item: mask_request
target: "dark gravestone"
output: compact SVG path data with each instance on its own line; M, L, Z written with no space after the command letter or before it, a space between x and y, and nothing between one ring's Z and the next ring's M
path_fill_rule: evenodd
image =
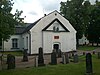
M56 65L57 63L56 51L54 49L53 52L51 54L51 65Z
M62 57L62 53L60 49L58 51L58 57Z
M100 52L98 52L98 59L100 59Z
M93 54L95 54L95 51L93 51Z
M92 64L92 55L89 53L87 53L86 56L86 74L92 74L93 73Z
M85 55L85 52L83 52L83 55Z
M10 54L8 54L7 57L7 63L8 65L7 69L15 69L15 56L14 56Z
M65 60L66 64L69 63L69 57L68 53L65 53Z
M43 52L43 48L40 47L39 49L38 60L38 66L44 66L45 64L44 63Z
M28 56L27 49L24 49L23 54L23 62L29 61L28 60Z
M72 58L74 56L74 52L72 52Z
M73 58L74 59L74 63L78 63L78 55L76 53Z

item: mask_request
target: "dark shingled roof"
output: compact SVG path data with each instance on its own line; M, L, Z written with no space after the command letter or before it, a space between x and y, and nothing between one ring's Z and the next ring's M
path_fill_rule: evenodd
M25 27L16 27L15 30L15 34L22 34L25 29Z
M42 19L40 19L36 21L28 26L27 26L23 32L24 33L28 31L40 21Z
M40 19L38 20L33 23L27 23L23 26L19 25L15 27L15 34L20 34L24 33L28 31L40 21L42 19Z

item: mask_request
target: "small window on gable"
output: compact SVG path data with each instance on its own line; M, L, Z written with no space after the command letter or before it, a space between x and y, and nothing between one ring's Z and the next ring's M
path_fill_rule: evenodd
M18 49L18 40L19 39L16 38L12 39L12 48L16 49L17 47Z
M59 30L59 23L57 22L55 22L53 27L53 31L58 32Z

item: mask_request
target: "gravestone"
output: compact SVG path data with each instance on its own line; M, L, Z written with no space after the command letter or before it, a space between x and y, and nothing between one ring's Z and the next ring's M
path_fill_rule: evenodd
M100 52L98 52L98 59L100 59Z
M53 52L51 54L51 65L56 65L57 63L56 51L54 49Z
M95 54L95 51L93 51L93 54Z
M72 52L72 58L74 56L74 52Z
M40 47L39 49L38 60L38 66L44 66L45 64L44 63L43 52L43 48Z
M34 66L37 67L38 67L38 57L37 56L35 57Z
M66 64L69 63L69 57L68 53L65 53L65 60Z
M60 49L58 51L58 58L61 57L62 57L62 53Z
M87 53L86 56L86 74L90 74L88 75L93 74L92 63L92 55L89 53Z
M73 58L74 59L74 63L78 63L78 55L76 53Z
M85 55L85 52L83 52L83 55Z
M15 69L15 56L14 56L10 54L8 54L7 57L7 65L8 63L7 69Z
M27 62L28 60L28 56L27 49L24 49L23 54L23 62Z

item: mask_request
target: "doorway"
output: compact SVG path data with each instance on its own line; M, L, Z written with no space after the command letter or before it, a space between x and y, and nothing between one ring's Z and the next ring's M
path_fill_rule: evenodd
M54 44L53 46L53 50L54 48L58 54L59 47L59 44Z

